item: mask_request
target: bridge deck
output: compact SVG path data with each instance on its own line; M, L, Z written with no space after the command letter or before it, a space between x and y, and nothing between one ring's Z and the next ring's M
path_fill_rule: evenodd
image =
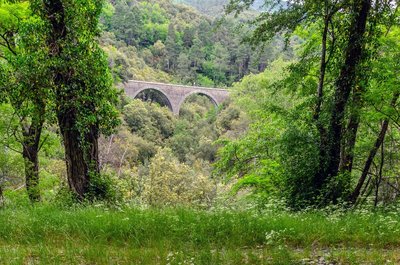
M229 90L225 88L214 88L198 86L194 86L175 84L168 83L154 82L143 81L133 80L129 80L128 83L131 82L144 84L149 85L160 86L160 85L164 86L175 87L179 87L191 89L204 90L214 90L225 91L229 93Z

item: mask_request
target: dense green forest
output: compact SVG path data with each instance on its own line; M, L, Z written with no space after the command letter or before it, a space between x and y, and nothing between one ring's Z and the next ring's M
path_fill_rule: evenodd
M302 1L262 0L115 0L111 1L85 0L0 0L0 264L132 264L132 260L145 264L399 264L399 176L400 17L398 0ZM124 93L124 84L130 80L149 81L227 89L231 98L216 107L207 96L194 94L184 101L177 116L171 112L161 94L154 90L143 91L134 100Z
M185 4L191 6L195 8L202 13L208 16L219 17L223 15L225 7L229 4L229 0L175 0L174 3L180 3ZM254 11L258 11L262 10L264 4L264 0L255 0L252 4L250 10Z
M108 55L115 81L125 81L129 79L152 81L174 82L175 83L213 87L227 87L249 73L258 73L263 71L269 63L276 59L282 53L283 40L278 37L267 48L254 51L254 47L243 42L243 38L249 34L249 27L243 27L241 21L249 19L255 12L247 14L238 19L227 17L222 20L222 16L216 17L205 16L189 6L178 4L174 4L169 1L117 1L106 6L102 18L102 26L104 31L100 40L102 46ZM290 51L286 51L287 56L291 56Z

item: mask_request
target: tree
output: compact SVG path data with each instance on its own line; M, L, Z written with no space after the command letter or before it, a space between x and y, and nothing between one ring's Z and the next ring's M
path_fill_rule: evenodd
M166 55L167 59L166 64L166 72L170 72L176 69L177 61L177 59L180 53L181 47L180 43L177 36L174 25L173 23L170 23L168 27L168 32L167 37L165 43Z
M229 60L230 58L228 49L225 47L220 43L216 43L214 46L214 49L211 57L212 63L206 63L208 62L203 63L203 70L207 76L213 79L215 83L219 84L224 84L227 80L226 75L228 71L229 67Z
M364 164L356 186L349 197L350 202L356 203L361 194L362 188L369 185L365 183L370 172L370 169L379 150L384 145L386 134L389 129L389 125L392 121L396 122L398 120L397 115L397 103L400 93L397 80L400 69L399 52L399 45L398 40L400 33L398 26L393 26L387 30L385 36L380 39L382 46L379 51L381 57L374 61L374 70L371 77L372 80L371 85L373 89L369 92L370 96L378 94L373 90L378 88L381 94L385 93L386 98L391 97L390 101L383 114L380 131L374 142L372 147ZM379 103L387 105L380 95Z
M114 106L117 94L116 90L112 88L112 80L104 53L100 48L96 40L99 32L98 25L103 2L92 0L81 1L69 0L54 0L44 1L36 0L32 2L32 11L44 21L47 28L46 43L51 74L52 90L54 97L56 114L65 149L68 181L70 188L80 200L106 196L97 187L100 172L99 165L98 140L100 133L109 133L118 123L117 112Z
M371 0L360 0L354 2L351 15L352 21L348 31L347 44L345 48L344 64L341 66L340 73L335 82L335 91L333 107L331 114L328 136L328 145L321 144L320 149L320 154L326 152L327 156L326 163L324 158L320 163L320 172L317 172L316 180L317 186L322 186L338 175L339 171L343 134L343 130L345 122L344 118L350 95L356 84L356 79L360 76L356 69L361 65L366 46L366 40L367 22L372 4ZM344 187L333 187L338 190L332 191L332 199L336 200L341 197Z
M129 45L137 44L138 40L142 33L141 30L143 27L142 15L139 9L136 5L129 5L124 1L117 1L115 5L115 9L114 13L111 18L110 24L109 26L110 30L115 31L116 37L124 41Z
M200 163L191 168L189 166L179 162L173 154L171 150L167 148L162 149L160 147L156 155L151 159L149 167L149 172L145 179L143 197L148 204L154 206L169 206L197 204L198 205L208 205L214 196L214 183L203 173L204 169Z
M364 66L370 63L377 46L374 41L381 33L377 26L385 23L387 17L392 17L396 3L365 0L341 1L297 1L285 2L277 0L265 2L268 9L252 22L257 25L251 37L247 39L251 44L263 46L265 42L270 40L278 33L283 33L288 44L293 33L308 32L307 39L303 45L298 61L290 67L288 76L276 87L293 90L293 95L305 98L309 96L313 100L304 102L295 112L304 116L293 120L293 124L301 118L308 130L298 130L289 125L293 130L288 130L288 144L295 140L294 136L305 141L303 146L307 149L294 147L287 149L289 156L309 158L316 157L316 161L309 165L304 164L307 168L302 168L302 163L297 163L297 169L288 174L287 178L290 182L291 197L315 205L324 205L331 202L337 203L340 198L346 198L351 183L350 179L359 122L362 95L368 86L369 68ZM253 4L253 0L231 0L226 11L239 13ZM298 189L296 185L307 179L309 188ZM318 138L317 143L308 138L310 134L314 134L313 138ZM311 156L305 155L311 152Z
M181 52L177 60L177 68L176 72L178 76L179 75L182 81L189 84L193 84L196 72L192 69L191 65L191 61L188 56L186 52Z
M21 2L0 4L0 11L2 15L0 19L0 33L1 37L0 64L3 73L0 79L0 88L13 107L16 115L19 119L19 128L13 128L13 135L18 137L22 147L22 155L24 159L25 169L26 188L31 201L36 202L40 200L40 192L38 187L39 181L39 163L38 156L41 146L41 136L45 120L47 102L49 97L48 92L47 72L45 67L40 67L44 57L43 50L37 49L44 44L43 42L43 28L40 20L36 17L30 14L28 2L25 1Z
M150 142L155 143L162 146L165 142L165 140L172 136L174 131L175 117L167 107L160 107L157 103L153 103L143 102L139 100L134 100L125 106L123 111L124 115L124 119L126 123L132 132L142 137L146 140Z
M293 164L311 164L305 151L301 156L284 156L286 147L283 136L289 129L286 123L293 123L288 114L295 102L290 102L291 98L286 96L285 90L274 91L266 88L281 80L285 75L284 69L288 64L280 60L275 62L264 72L257 75L251 75L244 77L242 81L234 84L233 105L244 111L248 115L244 115L233 108L225 109L219 119L219 126L224 130L236 131L240 130L238 136L232 133L220 138L219 142L223 145L218 152L218 159L214 166L221 175L225 174L228 179L236 180L234 187L235 193L241 188L251 187L256 194L262 199L269 198L274 195L290 197L288 189L281 189L285 182L284 178ZM236 122L244 119L246 132L239 126L234 130L232 122ZM304 144L304 140L297 137L295 142L291 141L293 149ZM297 185L298 189L307 188L305 179L301 185ZM298 122L292 126L297 127L302 122ZM246 116L245 118L239 116Z
M193 45L193 40L195 37L195 29L191 27L186 27L183 32L183 38L182 36L184 47L188 49Z

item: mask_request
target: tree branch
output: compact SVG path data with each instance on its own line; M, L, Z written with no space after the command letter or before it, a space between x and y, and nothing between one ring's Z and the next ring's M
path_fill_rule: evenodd
M6 33L2 34L0 34L0 37L5 41L6 45L0 43L3 46L7 48L8 48L8 49L12 54L16 56L17 54L13 49L11 46L10 42L9 41L6 37Z

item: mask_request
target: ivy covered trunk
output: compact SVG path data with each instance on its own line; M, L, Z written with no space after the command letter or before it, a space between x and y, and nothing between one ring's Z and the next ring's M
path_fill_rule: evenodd
M117 92L113 87L112 75L109 71L107 57L96 42L99 34L99 20L104 2L96 0L31 0L37 3L33 6L47 23L48 27L46 40L49 53L49 65L52 76L52 91L54 95L57 118L65 149L66 164L69 187L79 200L104 199L107 194L107 182L100 180L99 167L99 157L98 140L100 133L110 134L118 123L118 113L114 107L117 100Z
M98 147L99 127L97 123L90 123L86 125L80 124L79 115L79 111L83 111L88 115L95 113L95 108L91 102L81 98L89 90L95 88L87 87L79 77L75 75L77 71L69 61L72 59L69 49L69 43L77 43L72 46L74 46L79 43L78 37L67 26L67 14L63 1L59 0L44 0L44 10L46 18L50 23L51 27L51 33L48 38L48 46L52 47L50 56L58 63L54 68L54 89L56 97L57 113L58 122L64 144L68 182L70 188L75 194L79 200L89 199L90 187L91 178L99 173L98 156ZM77 56L76 51L72 56Z
M66 110L58 115L59 125L64 142L67 171L68 183L70 188L78 197L81 201L82 200L96 194L90 194L90 182L91 178L99 173L99 166L98 162L99 160L98 139L99 135L97 126L91 126L82 138L81 133L76 127L76 118L74 109L69 110Z
M25 139L23 145L23 154L25 170L26 186L27 193L29 198L31 202L36 202L40 201L39 180L39 166L38 155L39 149L37 144L29 139Z
M4 204L4 200L3 191L2 183L0 181L0 207Z
M28 196L31 202L37 202L41 199L40 195L39 184L39 160L40 140L42 132L44 121L45 106L44 102L38 102L35 109L35 113L30 124L24 124L24 121L21 121L23 140L22 139L24 166L25 170L26 186Z

